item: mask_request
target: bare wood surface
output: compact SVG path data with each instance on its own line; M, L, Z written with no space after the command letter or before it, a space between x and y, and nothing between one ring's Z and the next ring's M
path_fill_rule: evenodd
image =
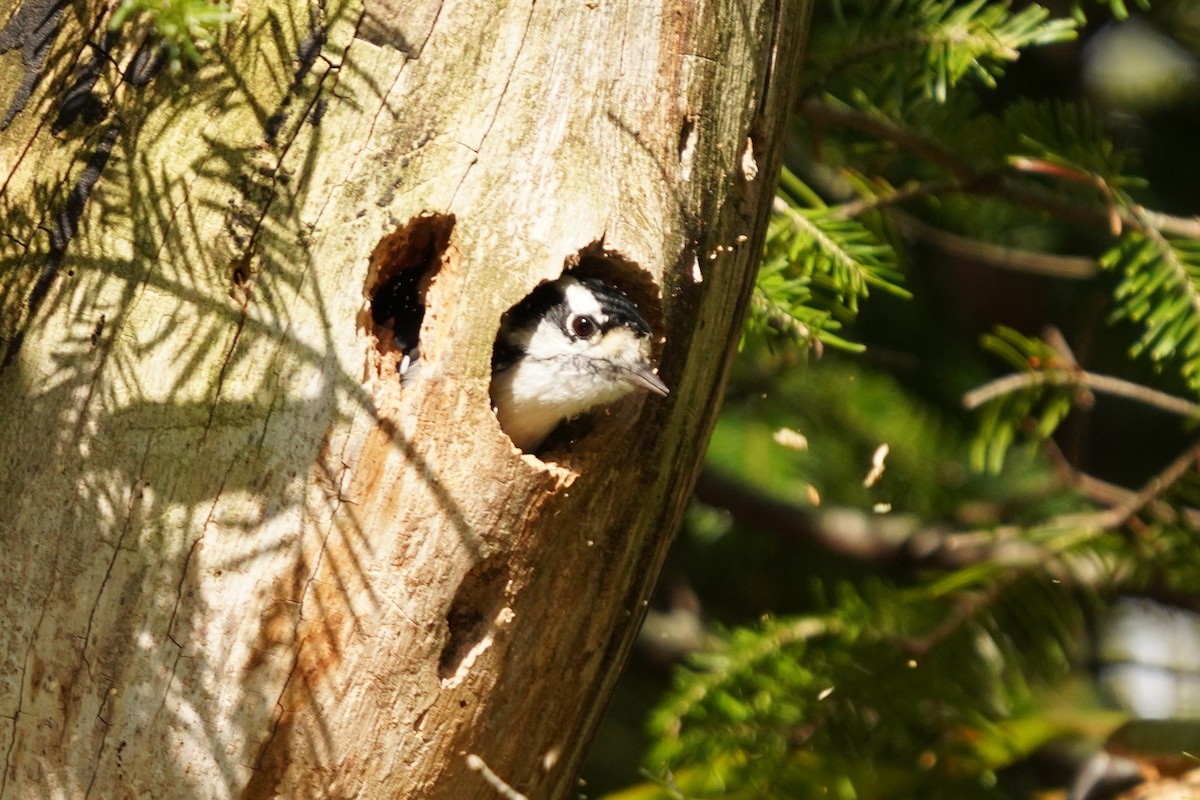
M239 16L199 72L141 80L134 39L118 41L99 59L91 94L102 106L54 124L103 39L110 3L22 0L15 12L56 15L38 81L0 139L0 607L0 797L365 797L492 798L495 790L467 761L473 755L513 789L534 798L566 796L625 655L706 445L751 282L778 163L776 140L801 46L805 2L412 2L236 3ZM583 251L606 255L665 335L661 373L673 392L668 401L630 397L544 460L514 450L488 406L489 358L501 313ZM382 366L365 296L377 246L423 214L453 221L445 254L427 292L421 381L404 389ZM0 104L27 85L22 43L0 39Z

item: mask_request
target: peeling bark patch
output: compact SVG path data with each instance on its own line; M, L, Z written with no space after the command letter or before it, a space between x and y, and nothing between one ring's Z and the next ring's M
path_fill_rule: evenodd
M301 42L297 50L296 60L298 65L289 91L294 93L307 75L318 57L327 40L327 28L323 26L314 26L307 37Z
M428 286L450 253L450 238L454 223L454 216L422 214L381 240L372 253L364 295L368 301L369 314L363 326L373 338L374 350L372 361L376 374L408 382L416 377L416 368L420 356L419 337L425 314L425 300Z
M51 236L50 258L61 260L69 242L77 231L78 223L87 200L107 163L119 132L119 126L114 123L106 129L93 153L72 188L66 203L59 215L55 229Z
M484 560L468 573L461 582L446 617L449 635L439 658L439 676L443 689L450 689L460 684L466 677L476 661L493 644L495 635L500 628L512 619L512 611L506 605L506 591L509 581L508 564L502 554Z
M686 182L690 180L698 135L696 128L696 118L693 114L684 118L679 134L678 153L682 180Z
M68 245L75 234L87 200L108 161L120 128L115 122L106 129L91 156L80 173L56 219L55 225L50 235L50 246L46 261L28 299L28 316L24 327L15 334L0 365L0 370L8 366L19 352L29 325L36 314L61 266Z
M106 315L102 313L94 327L90 337L90 343L92 348L95 348L99 342L104 330L106 322Z
M764 153L769 152L765 142L769 140L769 134L764 130L767 120L760 114L752 118L746 134L746 139L743 151L739 160L739 165L742 176L746 183L754 181L757 177L760 170L759 161Z
M0 123L0 130L4 130L25 107L39 81L47 53L58 33L60 16L67 5L67 0L25 0L0 31L0 55L20 46L22 53L23 76L14 94L4 118Z
M327 25L318 25L314 19L310 24L310 32L298 45L295 61L297 66L290 84L277 110L264 121L264 138L268 144L274 145L288 117L288 110L293 99L298 96L302 83L311 71L327 40Z
M328 101L324 98L318 98L314 104L313 109L310 115L310 123L315 127L319 126L327 109Z
M755 155L756 148L753 137L747 137L746 141L746 145L741 158L741 170L745 181L752 182L757 178L759 169Z
M124 81L133 86L141 87L150 83L166 62L166 51L164 46L154 47L145 42L130 61L123 75Z
M492 789L504 800L528 800L527 796L517 791L489 767L478 754L470 753L466 758L466 764L469 769L480 774Z
M274 144L279 132L287 118L286 110L281 109L268 117L264 123L264 135L267 143Z
M107 108L93 90L103 68L110 60L110 52L119 38L119 33L109 31L102 45L91 44L92 57L78 72L70 86L61 97L57 116L52 126L52 131L58 133L68 127L77 119L82 118L86 123L95 124L102 120L107 114Z

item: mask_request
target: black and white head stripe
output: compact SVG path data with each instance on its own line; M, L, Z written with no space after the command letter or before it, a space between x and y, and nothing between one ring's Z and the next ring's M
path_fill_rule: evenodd
M576 288L583 288L587 292L573 292L571 284L565 286L566 298L574 313L588 314L590 306L598 306L600 314L595 318L601 330L605 332L619 326L624 326L634 331L639 337L651 335L649 325L637 306L619 289L597 278L576 278ZM584 298L578 304L575 298L576 294Z
M556 326L569 338L590 338L588 321L601 335L617 327L626 327L638 338L649 336L651 331L648 323L637 307L622 291L600 279L579 277L568 271L559 279L541 284L505 315L501 335L493 354L493 370L504 370L525 352L518 337L520 332L532 330L544 321Z

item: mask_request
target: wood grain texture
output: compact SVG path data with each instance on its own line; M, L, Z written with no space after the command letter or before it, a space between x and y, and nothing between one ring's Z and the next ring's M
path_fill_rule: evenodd
M495 793L466 762L475 753L509 784L533 798L567 797L687 499L711 429L757 261L808 4L800 0L510 2L498 0L287 3L247 2L200 70L141 81L135 35L107 44L103 69L82 89L110 3L64 5L31 99L0 137L0 467L0 750L0 797L355 797L490 798ZM489 408L490 353L502 312L585 252L641 302L662 333L661 371L671 398L633 397L594 417L578 438L538 459L513 449ZM432 218L449 231L426 294L422 378L402 388L381 354L368 300L390 237ZM9 102L22 78L19 47L0 56L0 102ZM52 124L73 87L100 102L55 132Z

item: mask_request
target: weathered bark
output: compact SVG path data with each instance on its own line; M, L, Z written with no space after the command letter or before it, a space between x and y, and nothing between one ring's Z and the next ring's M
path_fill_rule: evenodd
M0 36L0 102L15 109L0 142L0 620L0 797L494 797L494 791L467 762L472 753L530 797L565 797L630 642L705 447L748 293L777 168L776 140L802 35L804 0L538 2L381 0L359 3L247 2L199 72L152 76L129 33L100 52L109 2L23 0ZM665 338L660 360L670 399L628 398L540 459L514 451L489 408L490 349L503 311L580 256L635 295ZM428 265L420 380L400 387L381 291L404 267Z

